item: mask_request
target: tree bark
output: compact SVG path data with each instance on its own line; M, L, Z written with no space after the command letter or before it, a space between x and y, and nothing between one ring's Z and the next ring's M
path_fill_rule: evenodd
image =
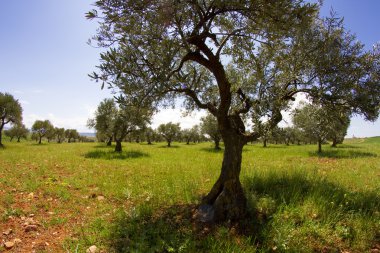
M122 152L122 149L121 140L116 140L115 152Z
M230 131L222 133L222 137L225 145L223 161L220 175L218 179L207 196L204 197L202 201L202 205L208 205L212 206L214 212L213 221L236 220L243 218L246 214L246 200L242 186L239 177L241 169L242 154L242 150L245 143L242 137L231 130Z
M20 138L22 137L18 137L17 140L17 142L20 142Z
M333 138L332 142L333 140L331 147L332 147L336 148L337 146L338 141L337 138Z
M167 141L168 144L166 145L169 147L171 147L171 141Z
M112 137L108 139L110 140L107 141L107 146L111 146L112 144Z
M39 136L39 140L38 144L41 144L42 142L42 136Z
M263 141L263 146L264 148L267 147L267 139L265 137Z

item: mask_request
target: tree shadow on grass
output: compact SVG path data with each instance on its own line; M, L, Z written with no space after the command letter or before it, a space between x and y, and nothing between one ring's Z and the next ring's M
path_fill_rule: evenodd
M212 153L223 153L224 151L224 149L223 148L215 149L214 147L210 147L208 148L201 148L200 150L205 152Z
M195 217L197 205L193 204L178 204L170 206L162 206L152 205L148 202L128 210L119 210L103 239L112 252L279 252L284 252L292 248L291 252L340 252L342 248L350 248L355 232L348 224L352 217L372 217L380 210L380 196L374 192L352 192L340 186L317 177L308 178L305 174L283 175L272 174L264 176L260 175L247 178L243 182L248 200L249 210L247 217L238 222L228 222L220 224L206 224L198 222ZM330 234L318 235L313 226L309 227L311 223L319 227L330 226L328 232L342 234L338 241L329 241ZM312 201L320 211L309 210L308 201ZM288 237L298 229L304 232L303 236ZM280 239L278 233L282 233L286 238L285 242ZM309 213L317 212L316 216L308 216Z
M138 151L127 151L119 152L109 151L105 151L95 150L97 151L92 151L85 154L84 156L85 158L100 159L111 160L115 159L119 159L121 160L135 158L146 157L150 156L146 153L145 153Z
M361 192L357 191L353 192L319 177L308 177L304 174L272 174L264 176L255 176L245 179L244 183L250 209L251 218L248 222L250 229L246 231L258 240L260 245L271 247L273 238L277 239L279 244L275 246L279 253L294 246L295 252L340 252L342 248L349 247L363 238L355 239L356 229L363 229L359 226L355 227L361 220L370 217L378 217L380 208L380 195L374 191ZM372 223L372 239L368 238L367 247L371 248L380 241L380 230ZM326 232L337 238L335 242L322 234ZM298 233L310 234L306 237L299 237ZM282 248L281 239L288 245ZM321 230L321 234L315 231L316 227ZM295 236L289 234L295 231ZM284 238L275 238L280 235Z
M166 145L157 146L160 148L165 148L172 149L170 148L176 149L181 147L178 145L171 145L170 147Z
M327 150L320 152L322 153L314 152L309 152L309 156L325 158L348 159L346 158L362 158L377 157L377 154L368 152L363 152L359 151L349 150L339 149L341 150Z
M108 149L112 149L113 148L114 150L115 146L113 145L109 145L109 146L105 144L99 144L95 146L94 147L94 148L101 149L101 148Z

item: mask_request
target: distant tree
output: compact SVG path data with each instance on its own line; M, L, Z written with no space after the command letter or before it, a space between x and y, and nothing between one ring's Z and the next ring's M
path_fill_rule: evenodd
M36 120L33 125L32 127L32 131L38 136L38 143L41 144L42 142L42 138L46 136L52 128L53 130L54 128L50 121L48 120L43 120L45 121L40 120Z
M112 99L104 99L99 105L96 110L94 119L89 119L87 123L87 127L96 129L97 134L101 139L105 139L107 143L107 146L110 146L114 137L114 125L118 109L114 100Z
M333 121L332 124L331 130L328 135L326 139L331 140L332 144L330 145L333 147L337 147L337 144L342 144L347 133L347 130L350 124L350 118L349 114L342 112L337 115L338 120Z
M222 137L219 130L217 119L211 114L207 114L206 116L201 118L200 128L201 128L202 133L207 135L214 143L214 148L217 150L221 149L220 148L220 141Z
M6 129L8 130L4 130L3 133L6 137L8 137L10 142L12 142L12 141L15 137L13 130L12 132L11 129Z
M55 130L56 130L54 126L48 130L45 136L46 140L47 138L48 143L50 143L50 141L55 139L57 134Z
M185 129L181 131L181 136L188 146L191 143L189 142L193 142L195 143L199 141L200 137L200 130L198 125L194 125L193 127L189 129Z
M7 130L5 134L9 137L11 142L13 138L16 138L19 143L21 138L27 139L27 138L29 131L25 126L24 124L15 124L17 125L13 125L13 127L8 130Z
M260 140L262 141L264 149L265 148L267 147L267 144L271 137L273 128L269 123L271 122L264 122L266 123L259 122L259 119L254 119L254 131L260 134Z
M329 137L338 133L340 129L344 129L347 125L346 122L347 118L347 114L343 113L339 110L333 108L323 107L319 105L311 104L305 104L302 108L294 110L293 117L293 123L296 127L300 128L309 139L318 143L318 152L321 153L322 151L322 145Z
M39 138L39 136L37 132L32 132L31 135L31 140L35 140L34 141L38 142Z
M156 132L155 134L155 131L150 127L148 127L144 129L144 133L146 138L147 143L150 145L151 145L153 140L154 140Z
M295 128L293 127L285 127L283 128L282 129L283 133L286 146L287 145L291 144L290 143L294 144L296 141L296 136L297 132Z
M157 132L161 135L162 135L165 140L166 140L168 148L169 147L171 147L171 144L174 139L180 135L181 128L180 127L179 123L173 124L175 123L170 122L168 123L159 125L157 129Z
M3 147L2 140L2 134L4 126L9 123L17 124L21 124L22 118L22 108L19 102L12 95L8 93L4 93L0 92L0 148Z
M138 130L143 129L149 122L150 124L151 112L145 109L132 106L119 105L119 106L114 122L112 123L113 127L113 135L115 139L116 144L115 148L115 152L122 152L122 147L121 142L125 139L128 134Z
M55 130L55 132L57 140L58 143L62 143L64 141L65 137L65 130L64 128L60 128L56 127Z
M65 132L65 137L67 138L68 142L68 143L75 142L75 140L79 139L79 134L77 130L75 129L66 129Z

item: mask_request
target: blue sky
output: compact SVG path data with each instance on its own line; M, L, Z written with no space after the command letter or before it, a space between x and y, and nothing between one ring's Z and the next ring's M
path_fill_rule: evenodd
M89 131L85 126L88 118L92 117L94 111L101 100L106 97L111 97L109 90L101 90L99 85L91 81L87 74L93 71L98 63L99 50L86 44L87 40L94 34L98 23L84 19L84 14L92 8L93 0L2 0L0 4L0 66L1 72L0 91L12 93L22 104L24 111L24 122L29 128L36 119L50 119L54 125L67 128L75 128L82 132ZM357 35L358 39L364 43L368 49L380 39L380 16L378 12L380 8L380 0L325 0L321 13L326 16L332 7L340 16L344 16L346 27ZM380 136L380 121L373 123L366 122L359 117L354 117L347 136ZM154 125L168 121L181 122L182 127L189 127L198 121L200 115L180 119L181 114L179 109L162 111L159 115L154 118Z

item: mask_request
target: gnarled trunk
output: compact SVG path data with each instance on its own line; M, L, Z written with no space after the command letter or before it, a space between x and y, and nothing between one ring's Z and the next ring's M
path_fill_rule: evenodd
M122 152L122 149L121 140L116 140L115 152Z
M225 148L224 151L224 156L220 175L218 179L207 196L204 197L202 201L202 206L209 206L208 210L211 210L212 214L213 215L207 214L212 221L235 220L240 219L246 215L246 200L242 186L239 177L241 169L242 154L242 150L245 143L242 138L242 137L232 131L229 131L222 133Z

